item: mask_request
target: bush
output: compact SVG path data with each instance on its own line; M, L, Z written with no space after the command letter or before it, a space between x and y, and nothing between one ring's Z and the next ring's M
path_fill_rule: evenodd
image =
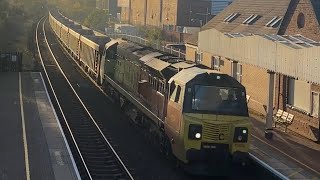
M111 17L107 14L109 14L108 11L101 10L97 9L96 9L92 11L84 21L83 23L84 25L94 29L98 29L104 31L104 28L106 27L107 21L108 23L111 19Z
M153 28L149 28L145 30L145 35L147 40L151 43L157 43L157 44L161 43L162 39L163 41L162 30L158 28L152 27Z

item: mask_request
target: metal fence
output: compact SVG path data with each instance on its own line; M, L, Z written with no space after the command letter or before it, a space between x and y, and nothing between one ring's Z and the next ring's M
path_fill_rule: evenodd
M171 47L167 47L159 43L154 43L147 40L143 38L138 36L120 33L115 33L111 34L107 34L107 36L114 38L123 38L136 43L143 45L148 46L163 52L169 53L173 55L177 56L181 58L185 58L185 52L180 49Z
M17 72L22 71L22 53L20 52L1 52L0 50L0 72Z

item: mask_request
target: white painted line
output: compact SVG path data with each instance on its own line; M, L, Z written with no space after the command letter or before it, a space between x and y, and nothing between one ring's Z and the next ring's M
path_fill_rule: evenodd
M289 180L289 178L288 178L273 168L269 165L264 162L255 156L253 154L249 153L250 157L262 166L275 175L279 178L281 178L283 180Z
M42 82L44 86L48 101L49 101L51 107L53 112L58 125L59 129L61 133L65 144L70 158L74 169L77 177L79 179L81 179L81 177L78 170L77 166L74 159L70 148L64 133L58 117L54 108L52 102L48 93L48 91L45 83L41 73L39 71L39 73L41 77Z
M37 23L36 32L36 38L37 48L39 55L40 61L41 59L41 64L44 70L46 76L48 80L50 87L57 102L59 109L61 112L65 122L66 122L68 129L71 132L70 128L67 122L64 114L57 97L55 93L54 89L51 83L50 79L48 75L41 55L40 48L38 43L38 41L39 43L37 34L38 32L38 27L41 21L45 16ZM77 179L81 180L81 178L77 167L72 154L68 143L64 134L60 123L55 111L54 110L54 114L58 123L59 127L63 137L70 157L77 177ZM43 83L48 97L49 97L49 96L46 85L45 86L44 80L41 73L40 72L41 78ZM75 142L78 152L80 152L75 140L73 134L71 133L72 140ZM53 108L53 105L50 98L49 98L49 102L52 108ZM84 161L81 155L81 159L84 163ZM86 164L85 166L86 170L87 170ZM89 173L90 178L92 179L90 175Z
M25 121L24 114L24 110L22 94L22 89L21 76L21 72L19 72L19 86L20 104L20 108L22 124L23 135L24 153L25 163L26 179L29 180L30 180L30 169L29 165L28 150L27 139L26 134Z

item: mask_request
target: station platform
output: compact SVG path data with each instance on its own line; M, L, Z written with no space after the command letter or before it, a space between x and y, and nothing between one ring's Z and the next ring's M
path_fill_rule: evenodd
M0 179L63 179L80 179L79 173L76 166L68 145L49 97L40 72L1 72L0 75L0 136Z
M273 130L273 137L270 141L264 137L265 125L265 119L257 115L251 114L251 120L253 124L253 130L251 138L252 142L251 148L250 152L253 157L253 159L258 158L257 162L262 163L262 165L271 169L275 170L279 178L284 179L297 179L301 180L304 179L315 180L320 179L320 144L311 141L289 131L284 133L281 129L275 128Z

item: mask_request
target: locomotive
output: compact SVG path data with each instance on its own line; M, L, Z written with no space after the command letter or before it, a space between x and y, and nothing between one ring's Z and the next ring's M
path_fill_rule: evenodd
M215 70L211 70L194 63L160 51L122 39L112 39L102 34L81 25L65 17L61 13L50 11L49 16L49 23L57 38L74 59L83 69L122 109L133 123L145 129L151 139L159 145L159 150L168 157L176 159L185 170L205 174L210 174L210 167L225 167L221 164L229 164L233 162L247 163L250 140L250 134L252 126L249 119L245 87L232 77Z

